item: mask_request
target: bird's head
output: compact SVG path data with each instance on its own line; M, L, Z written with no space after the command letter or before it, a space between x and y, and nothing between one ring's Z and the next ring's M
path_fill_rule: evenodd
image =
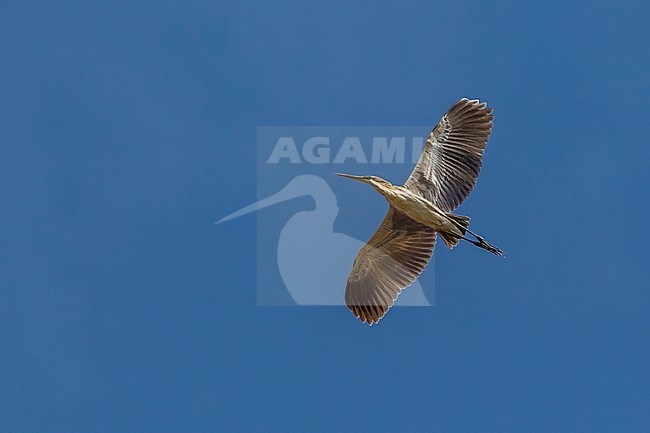
M335 173L336 175L368 184L380 192L384 191L392 187L391 183L377 176L359 176L347 174L339 173Z

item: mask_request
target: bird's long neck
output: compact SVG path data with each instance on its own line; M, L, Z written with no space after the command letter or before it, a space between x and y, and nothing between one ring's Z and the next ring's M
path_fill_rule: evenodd
M393 188L381 184L373 185L373 187L390 202L395 198L396 194Z

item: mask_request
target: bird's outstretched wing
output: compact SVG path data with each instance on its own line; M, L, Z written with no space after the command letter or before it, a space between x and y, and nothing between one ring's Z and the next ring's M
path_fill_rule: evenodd
M434 203L440 209L447 212L454 210L465 200L475 186L482 164L482 157L491 132L493 116L491 108L487 108L487 104L463 98L452 106L429 135L419 160L404 186Z
M403 289L411 284L425 268L432 255L436 240L436 234L434 230L417 222L395 209L391 207L379 228L357 255L347 282L345 298L347 306L360 321L370 324L377 323L394 303Z

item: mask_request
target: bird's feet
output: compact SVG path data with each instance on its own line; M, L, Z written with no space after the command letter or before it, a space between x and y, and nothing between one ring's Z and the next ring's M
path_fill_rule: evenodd
M499 248L493 245L486 241L483 237L475 235L476 239L477 237L478 242L476 245L491 252L492 253L500 257L504 257L505 259L505 252Z

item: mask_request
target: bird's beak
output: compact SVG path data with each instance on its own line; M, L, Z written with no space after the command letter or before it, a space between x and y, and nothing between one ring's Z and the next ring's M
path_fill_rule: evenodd
M341 173L334 173L337 175L346 178L358 181L365 183L367 183L367 179L365 177Z

